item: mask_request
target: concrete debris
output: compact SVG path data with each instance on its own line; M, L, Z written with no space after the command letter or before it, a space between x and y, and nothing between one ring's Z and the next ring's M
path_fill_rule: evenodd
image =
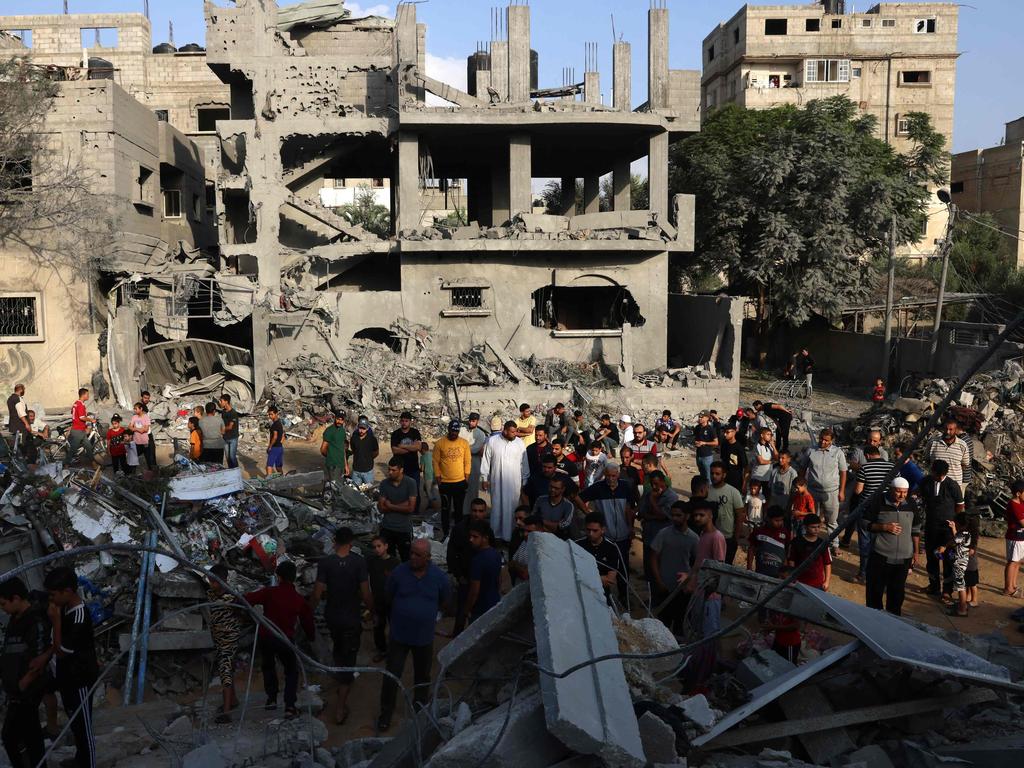
M690 697L682 701L679 706L685 718L693 723L706 732L715 725L717 718L716 714L711 708L705 695L699 694Z
M674 763L677 759L675 730L651 712L647 711L639 718L638 723L643 750L648 762L655 763Z

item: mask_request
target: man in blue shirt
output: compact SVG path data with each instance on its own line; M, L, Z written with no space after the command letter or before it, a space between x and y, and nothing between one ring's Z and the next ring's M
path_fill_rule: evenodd
M469 593L467 600L467 608L471 621L478 618L500 601L500 580L502 564L501 554L490 544L493 539L493 531L487 521L472 521L469 526L469 541L475 552L471 561Z
M401 679L404 672L407 656L412 653L415 685L414 701L424 706L428 699L434 635L438 611L450 600L451 592L449 577L431 562L431 545L426 539L417 539L411 543L409 560L396 567L388 579L386 591L391 602L390 629L386 670L397 679ZM377 724L378 731L383 732L390 728L397 692L397 683L390 677L384 677L381 694L381 709Z
M913 456L910 456L906 462L899 470L899 475L908 481L911 495L917 495L922 481L925 479L925 473L914 460ZM893 461L898 463L907 451L907 444L897 444L894 448L893 457Z

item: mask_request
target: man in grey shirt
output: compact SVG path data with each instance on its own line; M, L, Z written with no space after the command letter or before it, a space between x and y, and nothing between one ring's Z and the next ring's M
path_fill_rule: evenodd
M223 418L217 412L217 405L211 401L205 405L205 415L199 421L199 425L202 436L202 443L201 462L206 463L223 464L223 456L225 445L221 430L224 424Z
M849 470L856 473L867 461L865 450L868 446L873 446L878 448L880 458L884 461L889 461L889 456L887 451L882 445L882 435L880 430L876 429L870 429L867 443L863 446L859 446L852 451L849 457Z
M916 501L908 500L909 482L900 476L892 481L887 498L877 510L869 510L864 516L871 530L873 550L868 559L866 570L866 606L881 610L885 599L884 610L895 615L901 615L908 573L916 564L925 515Z
M480 426L480 413L473 412L468 415L467 423L459 435L470 444L471 462L471 469L464 503L463 516L468 518L472 501L479 497L480 471L483 450L490 434Z
M686 502L675 501L670 509L671 524L658 532L651 543L651 572L654 583L654 600L657 605L663 602L689 574L695 560L699 537L688 525L688 507ZM681 625L690 594L680 588L670 602L662 608L658 618L673 632L681 631Z
M814 499L818 513L825 523L829 537L838 525L839 506L845 499L848 466L846 458L842 450L833 444L835 434L828 428L821 430L818 446L806 450L800 465L800 477L807 481L808 489ZM833 545L833 557L837 556L837 547Z
M384 514L380 531L393 552L397 551L403 563L408 560L412 541L412 517L418 495L417 481L404 475L404 462L401 456L393 456L388 462L388 477L380 483L379 491L378 508Z

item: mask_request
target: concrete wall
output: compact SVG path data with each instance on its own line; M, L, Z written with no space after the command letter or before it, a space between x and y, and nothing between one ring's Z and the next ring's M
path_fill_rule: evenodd
M532 325L533 291L548 285L624 286L630 291L647 323L641 328L633 329L625 343L636 373L664 366L667 340L667 310L666 293L668 259L666 253L648 256L625 253L588 253L585 258L567 251L547 254L502 254L480 252L457 258L446 255L402 256L402 292L406 319L434 328L432 335L435 347L454 354L490 338L497 340L514 357L558 357L573 361L592 361L611 354L620 360L622 343L617 336L588 336L581 338L556 338L551 330ZM483 294L491 315L475 317L444 317L441 312L450 308L450 291L442 288L447 281L468 280L487 285ZM369 327L381 322L366 322Z
M716 372L723 377L739 379L740 371L742 323L745 299L732 297L670 294L668 306L668 360L670 366L679 367L694 365L712 364Z

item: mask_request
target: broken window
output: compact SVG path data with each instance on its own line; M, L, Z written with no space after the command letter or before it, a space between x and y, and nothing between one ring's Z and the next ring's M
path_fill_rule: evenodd
M196 110L198 129L199 132L215 132L217 121L231 119L230 109L226 107L198 107Z
M788 20L784 18L780 19L776 18L777 19L765 19L765 29L764 34L777 36L780 35L787 35Z
M3 32L18 39L25 48L32 48L32 29L6 29L1 32Z
M933 17L915 20L914 32L918 34L928 34L936 32L936 19Z
M850 61L845 59L838 60L834 59L810 59L805 62L805 82L811 83L828 82L848 82L850 78Z
M831 19L831 29L842 29L842 19Z
M118 29L115 27L89 27L87 28L80 28L81 38L81 47L86 49L99 47L104 48L116 48L118 45Z
M192 213L194 221L202 221L202 208L200 195L196 194L192 194Z
M41 296L36 293L24 293L18 294L6 293L0 295L0 342L14 342L39 341L43 340L41 309Z
M168 110L164 109L155 109L154 112L158 121L165 122L169 122L169 114Z
M713 44L708 48L707 53L708 61L713 61L715 57L715 48Z
M163 190L163 218L181 218L181 194L180 190L174 189Z
M155 186L154 171L140 164L136 181L135 199L133 201L134 205L153 208L155 199Z
M4 178L4 193L13 193L9 199L4 194L4 202L17 202L17 193L27 193L33 190L32 163L31 159L8 159L0 156L0 169Z
M881 20L881 27L886 28L896 28L896 20L892 18L885 18Z
M252 217L250 206L250 194L244 190L224 189L222 193L223 219L225 226L226 241L230 244L249 244L256 241L256 224Z
M900 76L900 83L903 85L929 85L931 82L931 71L901 71Z
M738 26L733 28L733 40L734 44L738 44L740 41L740 30Z
M959 194L964 192L964 181L953 181L950 186L950 190L951 194Z
M816 18L807 18L805 21L805 32L820 32L820 19Z
M533 292L534 305L532 315L532 325L558 331L610 331L621 330L625 322L636 327L643 326L647 320L641 315L639 307L629 290L622 286L611 284L596 286L545 286Z

